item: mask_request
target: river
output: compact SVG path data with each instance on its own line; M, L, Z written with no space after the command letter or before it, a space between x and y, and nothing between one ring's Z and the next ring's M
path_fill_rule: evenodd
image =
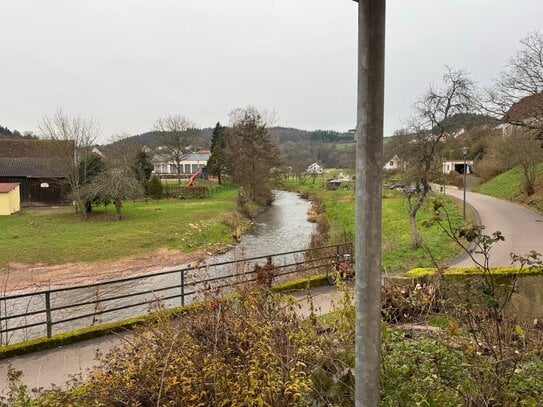
M151 303L158 298L162 299L161 305L167 308L181 305L180 292L180 272L171 274L151 275L142 278L94 287L74 288L64 288L50 294L49 302L52 309L51 315L53 334L88 326L120 320L147 313L157 305ZM309 243L315 226L307 220L307 213L311 206L310 202L299 197L297 193L282 191L274 191L274 201L266 211L258 215L253 226L248 233L242 236L240 243L227 253L206 259L206 267L188 275L184 274L182 278L195 280L232 274L231 266L212 266L218 263L304 249ZM41 324L21 331L8 332L0 335L0 344L17 342L45 335L47 330L43 324L46 317L44 312L1 322L1 329L13 328L19 325ZM29 312L43 310L46 302L46 297L43 293L0 302L0 316L25 314ZM137 299L148 303L127 308L123 308L133 300L129 295L134 293L144 293ZM201 298L199 293L185 293L184 302L186 304ZM87 314L86 318L63 322L55 322ZM125 298L108 301L104 299L125 295ZM72 304L81 304L76 307L65 308ZM100 315L93 316L97 312L104 312ZM281 261L288 261L286 256ZM168 286L173 288L165 290Z

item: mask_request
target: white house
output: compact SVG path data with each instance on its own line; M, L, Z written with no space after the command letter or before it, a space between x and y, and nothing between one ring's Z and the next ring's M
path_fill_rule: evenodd
M206 166L210 156L210 153L207 152L203 153L191 153L186 155L180 163L181 173L183 175L189 175ZM154 165L153 173L160 175L166 175L177 174L176 163L164 155L158 154L153 157L152 162Z
M398 170L402 169L405 170L405 163L396 155L394 155L391 159L387 161L383 168L385 170Z
M466 174L471 174L474 163L474 160L444 160L442 166L442 173L447 174L454 172L456 172L460 174L464 174L464 167L466 170Z
M319 174L323 173L323 166L322 166L315 162L316 163L313 163L307 167L306 172L315 174Z

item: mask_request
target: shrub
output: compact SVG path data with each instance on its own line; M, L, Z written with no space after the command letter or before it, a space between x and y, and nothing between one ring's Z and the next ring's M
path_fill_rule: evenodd
M158 176L154 175L153 175L150 180L145 183L145 191L147 196L158 199L161 198L163 191L163 187L161 182Z

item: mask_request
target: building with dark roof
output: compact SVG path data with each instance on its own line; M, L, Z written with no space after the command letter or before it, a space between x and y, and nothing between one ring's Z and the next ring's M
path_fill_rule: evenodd
M62 188L66 175L75 156L75 143L69 140L65 141L57 141L33 139L0 139L0 182L7 183L20 183L21 201L23 206L59 204L64 202L62 194Z
M504 116L504 121L512 123L528 121L532 119L537 119L542 120L543 116L543 92L525 97L513 104Z
M502 134L507 135L513 135L517 131L524 131L528 130L535 131L538 137L543 137L543 92L541 92L536 94L527 96L514 103L506 113L502 119L504 123L497 127L502 129Z

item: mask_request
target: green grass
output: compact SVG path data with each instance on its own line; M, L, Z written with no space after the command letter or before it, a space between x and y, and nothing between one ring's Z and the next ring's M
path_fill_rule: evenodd
M235 211L235 190L218 192L207 199L193 200L164 200L144 202L126 202L123 206L124 221L113 221L114 210L113 206L96 208L91 219L83 222L69 207L57 209L25 209L14 215L0 217L0 267L5 267L9 262L40 263L90 262L116 259L124 256L139 255L149 253L159 248L177 249L186 252L209 248L209 245L231 242L231 229L222 222L226 212Z
M473 189L476 192L527 205L543 213L543 184L536 182L536 193L529 197L523 192L522 186L524 181L522 171L518 166L497 176ZM539 180L541 180L543 172L543 163L537 166Z
M520 168L516 167L497 176L475 188L474 191L503 199L514 200L520 197L523 193L521 189L522 187L522 172Z
M401 192L386 190L383 196L382 219L382 264L385 269L392 272L405 271L415 267L426 267L434 265L425 248L412 249L406 198ZM339 190L333 191L323 190L323 176L314 183L310 179L301 185L294 182L288 184L291 188L310 193L323 203L330 226L330 241L354 241L354 221L355 199L353 190ZM422 227L422 223L430 218L433 212L432 201L435 196L429 195L425 204L418 214L417 219L422 237L425 245L430 251L438 263L449 260L461 252L458 246L448 238L444 232L437 226L429 228ZM444 203L447 210L451 216L453 225L458 226L462 224L460 203L451 198L440 196Z

